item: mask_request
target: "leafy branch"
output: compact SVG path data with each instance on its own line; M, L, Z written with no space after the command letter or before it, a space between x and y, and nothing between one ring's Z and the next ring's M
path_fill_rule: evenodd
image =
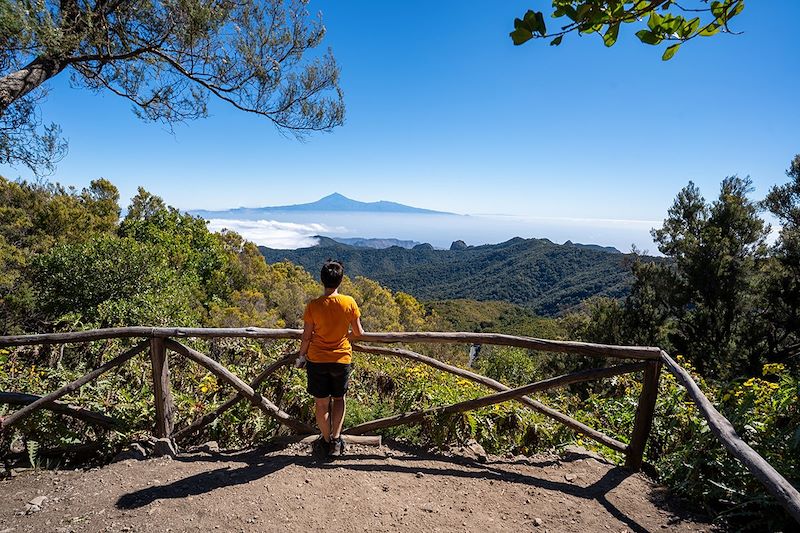
M560 26L560 31L548 32L543 12L528 10L522 18L514 19L514 30L510 34L514 45L521 45L533 39L550 39L550 46L559 46L566 34L575 33L579 35L596 33L602 37L605 46L610 47L616 43L621 25L643 23L646 17L646 27L635 33L642 43L655 46L665 42L671 43L664 51L662 57L664 61L671 59L683 43L699 37L709 37L721 33L738 34L728 27L731 20L742 12L745 6L744 0L701 0L693 7L688 7L671 0L553 0L551 18L571 21Z

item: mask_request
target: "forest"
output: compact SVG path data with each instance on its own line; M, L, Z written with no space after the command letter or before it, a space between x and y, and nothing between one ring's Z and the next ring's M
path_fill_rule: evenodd
M632 280L630 264L634 258L629 254L621 254L568 244L558 245L546 239L525 239L517 237L502 243L465 247L461 249L437 250L426 244L407 249L395 246L384 249L373 250L347 245L322 237L317 246L292 250L260 248L268 262L287 260L304 267L311 272L328 257L334 256L344 261L352 273L367 275L391 289L404 291L426 300L462 298L486 301L504 301L520 305L546 316L554 316L576 307L583 301L593 296L622 297L629 291ZM641 257L642 262L658 259Z
M679 191L661 227L652 232L664 260L630 259L630 287L626 294L590 298L555 316L543 317L510 301L480 301L457 292L448 298L422 299L412 291L393 291L361 275L346 279L341 291L357 299L368 331L493 331L545 338L660 346L677 357L746 441L791 481L800 479L800 378L800 155L789 164L787 183L774 187L761 201L753 200L748 178L725 177L715 198L707 201L692 183ZM267 263L257 246L232 232L210 233L205 222L166 205L159 197L141 188L122 214L119 194L114 184L101 178L80 191L53 183L0 180L0 320L3 335L76 330L127 325L299 327L305 302L322 291L318 281L302 267L286 261ZM724 523L776 529L791 525L788 516L740 464L720 446L673 376L661 377L654 428L645 454L649 473L697 508ZM113 431L94 429L53 414L40 413L23 422L1 451L7 468L22 463L55 468L87 460L63 451L89 441L94 445L92 462L107 460L127 443L149 434L153 405L148 363L135 361L74 394L69 401L110 415L120 423ZM426 420L418 426L386 430L385 437L425 446L442 447L476 438L491 453L535 453L576 443L619 461L617 454L517 405L504 404L472 412ZM358 356L346 426L389 414L438 405L486 394L482 387L420 366L369 355ZM77 346L0 349L0 390L43 394L76 377L128 343L118 339ZM634 374L591 385L575 385L560 392L540 395L541 400L626 442L642 385ZM513 348L485 347L474 361L475 370L514 387L568 369L587 368L599 362ZM289 341L228 340L192 342L246 379L297 346ZM180 363L172 369L178 427L225 400L228 393L212 374ZM274 422L239 404L194 439L217 439L223 447L243 447L266 441L281 432ZM287 369L266 384L267 392L289 413L309 422L314 417L301 370ZM439 346L420 348L428 355L462 366L468 365L468 349ZM778 222L773 231L764 219L767 213ZM462 272L463 277L480 277L479 272ZM12 408L0 405L0 416Z

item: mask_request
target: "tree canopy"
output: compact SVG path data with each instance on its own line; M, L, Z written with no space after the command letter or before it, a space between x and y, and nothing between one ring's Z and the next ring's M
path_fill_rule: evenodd
M787 172L789 183L774 186L762 202L751 201L752 188L750 178L728 177L722 181L718 197L709 203L692 182L679 192L661 227L651 231L659 249L669 260L665 262L636 262L633 266L634 282L629 296L623 301L597 299L587 305L587 321L576 336L598 342L660 346L673 353L684 355L708 378L732 379L738 376L756 374L764 363L793 365L797 368L800 349L800 216L800 156L796 156ZM759 216L765 208L781 223L776 242L769 243L770 226Z
M22 164L37 172L50 170L66 149L57 124L43 125L38 108L46 81L68 69L73 84L94 91L108 91L130 101L135 115L145 120L170 124L205 116L211 95L239 110L263 116L281 130L301 136L311 131L327 131L342 123L344 110L337 63L330 51L318 51L326 31L320 17L309 18L306 0L10 0L0 3L0 163Z
M520 45L532 39L550 39L550 46L559 46L566 35L576 33L580 35L596 33L602 37L605 46L610 47L616 43L621 26L627 24L643 27L635 34L643 44L658 45L664 42L669 43L662 55L663 60L671 59L683 43L699 37L707 37L722 33L735 33L729 26L730 21L744 10L744 0L694 0L679 3L672 0L552 0L551 18L558 20L559 30L548 30L544 13L540 11L528 10L522 18L514 19L514 30L509 34L515 45Z

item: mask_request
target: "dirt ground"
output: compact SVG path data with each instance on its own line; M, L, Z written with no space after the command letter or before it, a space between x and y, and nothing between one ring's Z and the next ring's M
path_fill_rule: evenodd
M565 457L549 456L502 458L490 456L484 464L456 454L431 454L394 445L378 447L350 446L347 456L326 462L315 457L307 445L294 444L278 449L265 448L236 452L183 454L174 459L127 460L96 469L76 471L27 471L0 482L0 533L43 532L318 531L337 532L360 531L520 531L577 532L712 531L713 527L669 504L665 492L642 475L633 474L585 454L573 453ZM39 506L29 504L38 496Z

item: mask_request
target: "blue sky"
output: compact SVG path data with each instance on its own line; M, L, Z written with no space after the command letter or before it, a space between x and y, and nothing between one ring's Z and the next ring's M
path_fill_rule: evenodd
M514 18L530 7L547 8L543 1L311 1L311 11L321 10L329 33L326 40L340 63L347 108L346 124L329 134L316 134L304 143L282 136L266 121L212 102L210 118L178 126L172 134L161 125L138 122L123 99L70 88L66 74L50 82L51 92L42 110L44 120L60 123L71 149L50 180L81 186L100 176L114 181L126 202L139 184L183 209L292 204L314 200L335 191L363 201L386 199L427 208L463 213L497 213L537 217L662 220L677 191L693 179L708 198L713 195L726 174L752 175L759 198L771 185L785 181L784 170L800 146L800 106L798 102L800 42L795 26L800 17L800 1L750 2L734 25L745 33L689 42L670 63L659 60L662 49L641 45L628 28L615 47L607 50L597 36L569 36L558 49L537 41L515 48L507 36ZM28 177L23 169L0 168L8 178Z

